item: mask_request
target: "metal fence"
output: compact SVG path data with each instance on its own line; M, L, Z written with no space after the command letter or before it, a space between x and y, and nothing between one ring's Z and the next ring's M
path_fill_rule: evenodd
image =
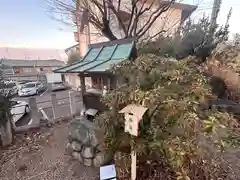
M81 108L82 104L81 96L77 94L73 94L68 96L62 97L55 97L57 96L53 94L50 99L42 101L38 101L37 104L38 109L42 109L45 113L49 119L55 119L67 117L71 116L73 113L77 113L77 114L80 113ZM76 112L72 112L71 111L71 106L75 106ZM74 101L70 100L73 99ZM71 97L72 96L74 97Z
M59 120L68 118L80 114L83 102L82 103L81 95L77 93L70 93L69 96L61 97L56 97L56 94L52 94L52 95L49 99L41 101L36 102L36 98L32 96L29 100L29 107L30 111L27 116L25 116L23 120L19 120L15 123L15 127L14 127L16 132L23 132L27 131L32 128L35 128L40 126L42 121L40 120L47 120L43 122L49 122L53 123L59 121ZM14 113L11 115L15 116L19 115L23 115L26 113L23 111L21 112ZM26 105L15 105L14 108L20 107Z

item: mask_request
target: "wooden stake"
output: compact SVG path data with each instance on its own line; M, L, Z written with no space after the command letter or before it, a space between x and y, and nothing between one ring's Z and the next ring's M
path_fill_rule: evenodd
M131 180L136 180L136 168L137 160L136 151L134 150L132 150L131 157Z

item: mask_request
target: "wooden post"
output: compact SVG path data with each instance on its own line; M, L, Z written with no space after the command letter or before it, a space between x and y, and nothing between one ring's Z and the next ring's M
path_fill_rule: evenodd
M136 151L132 149L131 156L131 180L136 180L136 170L137 160Z
M44 120L51 121L48 117L44 110L43 110L40 106L39 111L42 115L44 119Z
M84 75L78 75L80 76L81 88L82 95L84 95L86 91L85 83L85 79Z
M36 100L36 98L32 97L29 99L29 105L31 110L30 113L31 118L33 122L32 124L37 125L41 124L40 123L40 119L38 110Z
M56 94L52 94L51 98L52 104L53 117L54 121L56 120L57 116L57 109L58 109L57 105L57 101Z
M71 116L74 116L76 113L76 107L75 98L76 94L74 92L70 91L69 90L69 95L70 109Z
M147 109L148 108L146 108L142 106L131 104L128 105L120 111L118 112L120 113L124 113L125 122L125 126L124 131L130 134L135 137L138 136L139 127L139 123L142 119L143 116ZM136 180L136 173L137 157L136 152L132 146L131 149L131 180Z
M85 82L85 78L84 74L79 74L81 86L81 97L82 95L81 99L82 97L83 107L80 114L83 115L84 115L86 109L85 108L85 102L86 104L84 96L86 92Z
M107 79L107 83L108 85L107 84L108 92L111 88L111 80L109 76Z

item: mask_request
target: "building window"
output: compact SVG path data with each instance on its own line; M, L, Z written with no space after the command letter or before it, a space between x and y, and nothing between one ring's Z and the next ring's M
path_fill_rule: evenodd
M33 68L23 68L23 70L24 73L27 72L25 73L34 72Z
M14 73L18 74L19 73L23 73L23 71L24 73L23 68L16 67L15 69L14 67Z
M8 69L8 68L4 69L3 70L3 74L6 75L13 75L14 73L13 69L11 68Z
M17 68L18 69L14 69L14 73L16 73L16 74L20 73L20 70Z

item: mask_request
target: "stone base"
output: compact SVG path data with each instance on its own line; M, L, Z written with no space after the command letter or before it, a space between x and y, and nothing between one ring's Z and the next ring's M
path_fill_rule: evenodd
M99 167L106 164L111 161L113 156L100 150L99 147L100 142L99 142L97 133L97 129L95 125L94 124L83 117L79 118L81 119L75 119L75 120L71 122L70 127L69 137L69 142L67 146L68 151L70 152L74 159L75 159L86 166L90 166Z
M84 165L89 167L93 165L92 163L94 162L92 161L94 160L85 158L83 162Z
M73 158L80 162L81 163L83 163L83 159L81 153L77 152L73 152L72 154Z

